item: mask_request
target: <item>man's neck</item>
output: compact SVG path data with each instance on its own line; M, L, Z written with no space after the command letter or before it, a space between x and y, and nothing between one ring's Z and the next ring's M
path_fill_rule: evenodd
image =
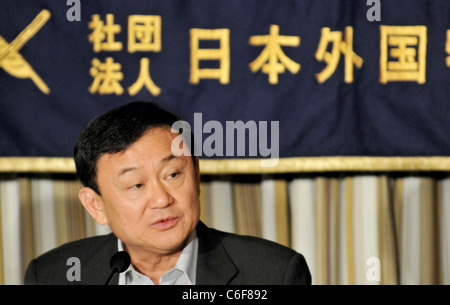
M176 264L183 250L185 243L183 243L181 247L180 247L174 251L166 253L156 253L147 251L140 249L134 249L125 245L126 250L129 252L134 269L150 278L156 285L159 285L159 281L162 275L172 269Z

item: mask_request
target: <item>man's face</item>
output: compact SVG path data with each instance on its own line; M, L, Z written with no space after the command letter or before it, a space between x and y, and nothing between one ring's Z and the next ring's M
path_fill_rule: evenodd
M195 229L199 219L199 176L190 156L175 157L171 150L171 143L178 134L172 134L170 128L153 128L145 133L142 137L123 152L102 155L97 162L97 181L101 195L99 199L103 209L104 219L116 236L126 244L129 250L143 250L158 254L164 254L179 251L191 231Z

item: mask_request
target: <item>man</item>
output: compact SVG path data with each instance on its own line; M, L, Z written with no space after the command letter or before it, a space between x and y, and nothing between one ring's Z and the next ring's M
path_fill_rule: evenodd
M100 224L106 224L111 228L112 234L88 238L63 245L44 254L30 262L25 275L25 284L104 284L110 273L110 258L118 251L127 251L131 258L131 264L126 271L113 278L112 284L292 284L311 284L309 269L303 256L291 249L259 238L231 234L211 229L200 221L199 189L200 175L198 158L191 154L188 146L182 145L183 154L173 154L172 144L177 136L184 133L170 127L181 119L150 102L133 102L110 111L94 119L80 134L74 147L74 157L78 176L83 185L79 192L80 201L92 217ZM79 279L69 281L67 261L71 256L79 259L81 271Z

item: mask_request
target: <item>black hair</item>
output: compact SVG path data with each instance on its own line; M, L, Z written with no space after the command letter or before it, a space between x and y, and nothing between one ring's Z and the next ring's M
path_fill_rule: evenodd
M155 103L151 102L136 101L124 105L109 111L93 119L81 132L76 141L74 149L74 157L77 175L81 183L85 186L91 188L100 195L100 191L97 182L97 176L96 172L98 159L104 154L108 153L112 154L120 152L125 150L139 139L148 130L158 127L170 127L177 121L183 120L181 118L170 112L163 109ZM195 169L197 160L191 152ZM191 132L190 136L193 144L193 137Z

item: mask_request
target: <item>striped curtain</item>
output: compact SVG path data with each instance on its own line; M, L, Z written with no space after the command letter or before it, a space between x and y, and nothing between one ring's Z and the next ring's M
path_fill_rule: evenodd
M201 190L201 218L207 225L221 230L266 238L292 248L305 255L315 284L450 284L450 177L434 175L397 176L392 174L380 175L299 175L207 175L202 177ZM60 175L2 174L0 180L0 284L22 284L24 271L30 259L65 242L89 236L110 233L109 227L96 224L84 210L78 199L79 183L72 174Z

